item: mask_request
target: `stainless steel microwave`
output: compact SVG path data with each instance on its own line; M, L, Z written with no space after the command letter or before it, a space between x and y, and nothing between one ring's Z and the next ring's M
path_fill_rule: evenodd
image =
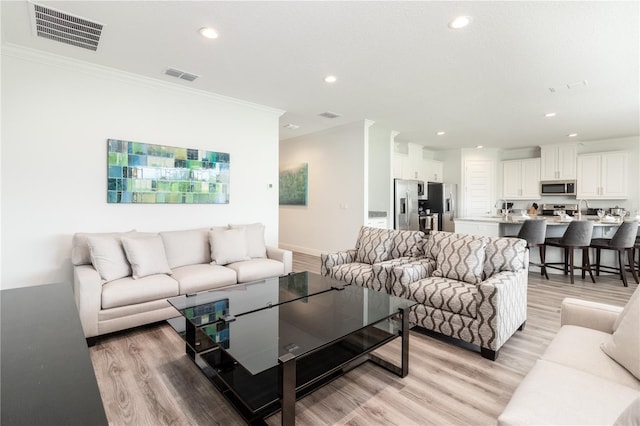
M567 180L565 181L541 181L541 195L576 195L576 180Z

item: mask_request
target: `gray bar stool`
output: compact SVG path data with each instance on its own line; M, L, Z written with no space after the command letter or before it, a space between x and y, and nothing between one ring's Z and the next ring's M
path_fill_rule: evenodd
M545 219L530 219L524 221L520 230L518 233L517 237L526 240L528 249L530 250L534 247L539 247L541 264L538 264L530 262L530 265L541 267L541 275L544 275L547 280L549 279L545 267L545 242L547 223Z
M589 260L589 250L594 224L592 221L581 221L573 220L569 225L562 237L558 238L546 238L544 249L548 246L552 246L559 247L564 249L564 263L560 263L556 262L552 263L545 262L545 268L549 268L563 270L565 275L569 272L572 285L574 282L574 269L582 269L582 279L585 279L585 271L588 271L592 282L595 283ZM574 249L582 249L582 266L578 267L574 266ZM562 268L556 265L563 265Z
M623 222L611 239L601 238L592 239L590 246L596 249L596 275L599 276L601 268L606 272L614 272L619 273L625 287L628 287L624 257L626 251L629 264L629 269L636 283L640 283L634 263L634 247L638 230L638 221L628 222ZM618 252L618 268L604 265L600 262L602 249L615 250Z

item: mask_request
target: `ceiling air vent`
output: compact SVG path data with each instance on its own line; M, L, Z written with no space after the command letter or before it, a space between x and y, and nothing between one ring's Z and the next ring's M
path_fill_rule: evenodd
M98 23L47 7L33 3L29 3L32 10L31 17L33 31L36 36L41 37L93 51L97 50L98 45L103 28L103 24Z
M173 68L167 68L164 74L192 82L200 76Z
M333 112L328 111L320 114L318 115L326 118L333 119L337 118L342 116L341 115Z

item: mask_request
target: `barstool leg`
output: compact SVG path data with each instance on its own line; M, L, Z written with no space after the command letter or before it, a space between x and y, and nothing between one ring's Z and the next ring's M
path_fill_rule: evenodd
M541 268L541 275L544 275L547 280L549 280L549 278L546 269L546 244L545 246L544 244L540 246L540 250Z
M600 266L601 254L601 250L600 248L596 248L596 276L600 276Z
M569 254L569 250L568 248L564 248L564 274L567 275L568 273L569 268L568 266Z
M584 281L586 274L586 269L587 267L585 266L588 259L588 254L589 253L585 254L585 248L582 248L582 260L581 277Z
M630 248L632 249L627 249L629 264L632 275L636 283L640 284L640 282L638 274L635 267L634 252L634 248Z
M623 282L624 287L628 287L628 283L627 283L625 267L623 257L623 250L618 250L618 258L620 270L620 276Z
M574 284L574 250L572 246L569 250L570 272L570 280L571 284Z
M596 283L592 271L589 256L589 248L587 247L583 249L583 259L587 260L584 260L583 271L584 272L584 268L586 268L593 283ZM584 278L584 273L583 274L583 280Z

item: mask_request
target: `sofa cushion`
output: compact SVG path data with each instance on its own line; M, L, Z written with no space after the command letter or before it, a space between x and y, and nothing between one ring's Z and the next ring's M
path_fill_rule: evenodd
M329 276L334 279L350 284L355 284L364 287L369 287L371 283L373 275L373 269L371 264L354 262L335 266L331 268Z
M224 265L235 262L249 260L247 240L246 239L246 228L240 228L232 229L224 228L213 228L209 233L211 249L211 264Z
M585 372L549 361L539 360L519 385L507 406L498 419L498 425L598 425L613 424L621 413L637 396L637 390L622 385Z
M486 237L458 234L451 234L440 241L438 245L439 248L436 260L437 267L433 274L434 277L444 277L469 283L476 284L481 282L483 273L485 254L485 249L487 241Z
M149 275L160 274L171 274L171 270L167 262L163 241L159 235L143 238L128 237L124 236L121 238L125 253L128 260L131 265L133 278L138 279Z
M234 284L237 282L236 271L223 266L206 264L196 264L194 265L187 265L173 269L172 277L179 282L179 293L183 295Z
M434 231L430 233L423 246L425 255L430 259L435 261L437 259L437 255L439 251L439 245L441 241L449 236L453 235L453 233L445 231Z
M640 390L640 382L633 377L627 370L611 359L601 350L600 346L611 339L611 334L583 327L566 325L560 329L543 355L542 359L584 371L635 389Z
M101 278L107 282L119 279L131 275L131 268L124 251L119 235L103 236L92 235L87 238L88 245L90 249L91 263L98 272Z
M131 277L123 278L109 282L103 285L102 290L102 308L106 309L151 301L171 297L177 296L179 287L176 280L164 274L148 276L135 280Z
M390 233L391 237L391 246L389 255L391 259L403 257L418 257L424 255L423 243L424 233L420 231L396 230Z
M485 279L490 277L499 272L504 271L510 271L517 272L525 267L524 263L526 247L526 243L523 239L502 237L500 238L490 238L486 246L485 252L484 273Z
M628 426L633 425L635 426L640 425L640 395L625 409L615 421L614 426Z
M392 240L388 231L380 229L381 232L370 232L362 234L358 241L359 241L356 256L356 262L370 264L381 262L389 259Z
M265 229L264 223L255 223L254 224L242 225L230 225L231 229L246 228L246 236L248 251L248 256L251 258L267 258L265 239L264 237Z
M211 262L211 252L210 250L208 229L194 229L192 230L170 231L159 233L162 239L164 244L167 260L170 268L175 268L187 265L200 264L207 264Z
M625 368L640 381L640 298L636 297L627 303L628 309L622 313L624 316L611 337L601 346L603 351L610 357Z
M244 283L259 280L270 277L275 277L284 275L284 263L275 260L264 258L256 258L247 261L231 263L225 266L235 271L237 275L237 281L240 283Z
M416 282L411 283L406 286L406 291L402 297L413 300L423 305L473 318L477 316L477 304L476 299L477 289L476 285L452 279L441 277L429 277Z
M73 235L72 241L71 262L75 266L92 264L89 245L88 244L88 238L91 236L114 237L120 238L123 235L135 232L135 230L124 232L94 233L77 233Z

